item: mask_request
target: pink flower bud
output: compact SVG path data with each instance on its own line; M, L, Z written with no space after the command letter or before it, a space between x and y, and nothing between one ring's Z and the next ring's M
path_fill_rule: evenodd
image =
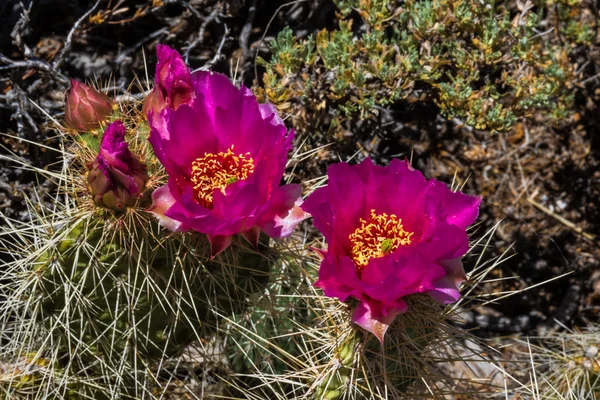
M100 126L100 122L104 121L112 112L112 102L110 98L104 94L86 85L75 80L71 79L71 88L66 97L65 116L65 122L68 127L81 131L88 131L96 128Z
M126 129L121 121L116 121L107 126L102 139L98 156L95 161L87 166L89 172L87 178L96 205L102 207L118 210L122 210L127 206L133 206L143 190L148 177L146 167L128 150L128 144L125 140Z

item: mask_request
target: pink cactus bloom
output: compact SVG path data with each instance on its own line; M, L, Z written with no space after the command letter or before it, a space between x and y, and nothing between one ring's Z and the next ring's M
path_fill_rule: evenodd
M294 133L288 132L273 106L269 104L259 104L251 91L244 87L238 88L223 74L200 71L191 74L191 84L194 90L193 101L180 103L177 108L166 107L159 113L149 112L150 140L156 155L165 168L169 178L167 185L158 188L153 194L153 206L149 211L157 216L161 224L173 231L193 230L208 235L214 256L229 245L234 234L241 234L255 246L261 230L273 239L290 235L297 224L308 216L300 209L302 188L298 185L280 185ZM173 94L167 89L165 98Z
M107 126L104 133L97 158L87 166L89 172L87 178L96 205L117 210L122 210L127 206L133 206L141 194L148 179L146 167L134 156L128 148L128 144L125 140L126 129L123 123L117 120Z
M155 79L155 86L153 90L146 98L143 104L143 114L146 115L151 111L158 114L167 106L176 110L182 104L191 104L194 98L195 93L191 81L191 75L183 59L177 51L165 45L157 45L157 55L158 61L156 66Z
M112 100L107 96L89 86L75 80L71 79L71 87L66 96L65 113L65 124L70 128L80 131L88 131L98 128L102 122L108 118L112 112Z
M386 167L375 166L369 158L354 167L342 162L328 168L328 185L318 189L307 198L301 208L313 216L313 224L325 237L329 248L324 252L318 279L315 285L323 289L325 295L345 301L351 296L359 301L351 320L374 334L383 342L385 332L397 315L408 310L403 297L417 293L426 293L442 304L454 303L460 297L459 284L466 279L461 258L468 250L468 238L465 229L476 220L481 199L449 190L441 181L427 180L406 161L394 160Z

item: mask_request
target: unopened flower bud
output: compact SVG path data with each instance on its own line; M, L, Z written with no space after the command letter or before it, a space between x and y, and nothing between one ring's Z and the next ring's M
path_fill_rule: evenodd
M86 85L75 80L71 79L71 88L66 97L65 116L65 122L68 127L81 131L88 131L99 127L101 122L108 118L112 112L112 102L110 98L104 94Z
M128 144L125 140L126 129L121 121L116 121L108 125L104 133L97 158L87 166L89 172L87 178L96 205L102 207L118 210L122 210L127 206L133 206L140 195L148 178L146 166L128 150Z

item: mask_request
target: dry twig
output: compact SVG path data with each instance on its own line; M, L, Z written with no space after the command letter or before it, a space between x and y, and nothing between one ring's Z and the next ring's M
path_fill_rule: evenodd
M218 61L224 57L222 53L222 49L228 37L229 31L228 27L224 24L225 31L223 35L222 39L216 53L213 58L201 67L195 70L194 71L194 72L199 70L206 71L210 70Z
M551 210L543 205L537 202L531 197L526 200L536 208L550 216L554 218L561 223L575 232L582 236L588 241L595 243L595 239L596 239L594 235L586 232L583 229L567 219L555 213Z
M257 8L256 5L257 1L253 0L249 7L248 14L246 21L244 25L240 34L239 41L239 46L243 51L243 55L242 66L245 60L250 56L250 52L248 44L248 40L252 27L253 22L255 17Z
M64 60L67 51L69 51L72 45L72 40L74 34L82 23L95 11L100 4L101 0L97 0L95 4L84 14L77 20L73 26L68 34L65 42L63 47L52 63L52 68L58 69Z
M220 15L220 8L215 8L204 20L200 27L199 31L198 36L187 48L184 53L184 57L186 64L189 64L189 56L191 51L196 47L202 43L204 39L204 35L207 27L211 22L217 20Z

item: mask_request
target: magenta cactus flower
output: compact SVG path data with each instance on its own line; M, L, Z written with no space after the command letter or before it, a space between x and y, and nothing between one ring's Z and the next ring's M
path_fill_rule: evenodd
M101 122L105 120L111 115L113 103L109 97L87 85L71 79L71 87L66 96L65 113L65 124L71 128L80 131L87 131L98 128Z
M177 51L165 45L157 45L157 55L158 61L156 66L155 79L155 86L153 90L146 98L143 104L143 114L146 115L151 111L156 114L160 113L166 106L176 109L183 104L191 104L194 98L195 93L191 83L191 75L183 59Z
M131 152L125 139L126 129L123 123L117 120L107 126L104 133L97 158L87 166L88 172L87 180L91 190L94 201L97 206L118 210L122 210L127 206L133 206L141 194L148 179L146 166L137 159Z
M211 243L212 254L216 255L231 243L232 235L240 234L256 246L261 231L273 238L281 238L290 234L298 223L308 216L298 207L301 203L301 186L292 184L280 186L294 132L288 132L283 122L272 105L258 103L251 91L244 87L237 89L225 75L203 71L191 74L191 83L194 93L176 107L166 107L158 113L149 111L149 121L151 129L150 141L157 157L164 166L169 177L168 184L157 189L153 194L153 206L149 211L157 216L161 224L174 231L193 230L207 235ZM165 85L165 98L172 96L177 87Z
M324 251L318 279L315 285L323 289L325 295L345 301L351 297L359 300L351 320L374 334L382 341L386 330L398 314L408 311L403 297L417 293L426 293L442 304L447 304L459 300L459 284L466 279L461 258L468 250L468 238L465 229L476 220L481 198L450 191L441 181L427 180L406 161L394 160L386 167L375 166L369 158L361 163L353 166L346 163L333 164L328 170L328 184L312 193L300 207L313 216L313 224L325 237L329 248Z

